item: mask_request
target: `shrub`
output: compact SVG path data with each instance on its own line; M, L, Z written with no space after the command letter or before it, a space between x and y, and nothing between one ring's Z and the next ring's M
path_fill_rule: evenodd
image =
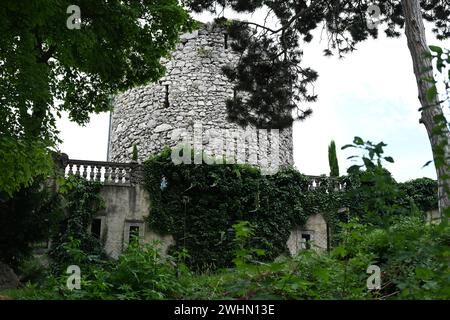
M162 256L157 243L142 245L130 245L126 251L117 261L107 260L97 260L92 263L85 263L80 265L81 275L81 290L69 290L66 285L69 276L64 273L49 277L45 285L39 288L30 284L26 287L41 291L43 296L60 299L116 299L120 300L141 299L176 299L182 297L186 290L179 282L173 258ZM84 252L80 250L76 253L78 258L73 260L74 264L89 261L89 256ZM30 296L30 290L25 290L26 299ZM51 296L51 291L58 292L57 296ZM75 242L72 249L77 249Z
M61 182L60 191L64 195L65 205L64 207L66 215L59 224L59 227L53 236L51 249L49 253L51 260L52 271L58 274L65 271L68 265L74 264L74 258L78 259L77 264L90 263L95 260L104 259L106 256L99 240L90 234L89 230L93 218L103 206L103 201L99 193L101 186L101 182L89 181L82 178L74 176L73 175ZM89 258L85 261L80 260L83 256L81 252L86 254L85 256Z
M31 257L21 263L18 269L18 274L21 282L24 283L30 282L35 284L42 283L48 275L48 270L43 261L36 257Z
M425 212L438 209L438 198L437 194L438 186L437 181L427 178L420 178L401 183L399 185L400 190L408 197L412 199L419 209L423 212Z
M33 247L33 243L48 240L53 227L61 217L60 205L61 201L60 196L44 185L46 180L42 177L37 177L34 181L31 186L22 188L11 196L5 199L0 199L0 260L16 269L22 261L28 259L31 255Z

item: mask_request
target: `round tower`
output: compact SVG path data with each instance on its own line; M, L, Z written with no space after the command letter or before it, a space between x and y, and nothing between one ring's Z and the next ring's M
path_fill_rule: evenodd
M108 161L121 162L130 162L132 155L133 145L137 146L139 160L144 161L150 156L159 152L166 146L173 147L180 144L191 144L197 151L200 147L210 156L225 156L229 159L235 159L239 162L251 163L264 167L277 162L280 166L293 164L292 127L282 130L257 130L251 127L243 128L227 120L226 100L234 97L233 85L222 72L222 67L236 62L238 57L230 47L228 37L220 27L209 24L190 34L185 34L180 37L180 42L169 60L162 61L166 68L166 75L157 83L131 89L115 97L113 101L113 110L111 117L108 153Z

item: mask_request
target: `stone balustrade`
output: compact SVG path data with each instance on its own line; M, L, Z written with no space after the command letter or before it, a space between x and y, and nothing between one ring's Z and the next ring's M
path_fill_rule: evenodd
M65 166L65 176L74 175L82 177L88 180L97 181L107 184L128 185L140 184L144 181L143 172L143 165L136 163L129 163L107 162L98 161L78 160L69 159ZM336 179L330 179L329 177L319 176L308 176L307 177L309 181L307 188L309 190L313 190L319 187L324 183L336 191L342 191L346 189L346 183L341 182Z
M66 155L57 162L58 167L64 171L66 177L73 175L85 178L90 181L97 181L105 185L100 189L100 194L106 206L95 218L100 221L99 238L104 245L105 251L111 258L119 258L129 240L130 228L138 228L140 236L147 242L158 240L162 243L163 252L167 252L167 248L175 243L171 235L162 236L154 232L145 225L151 203L148 192L144 186L144 165L134 162L129 163L77 160L69 159ZM308 219L305 227L294 229L289 238L287 245L290 251L294 253L304 247L304 233L316 243L317 248L326 249L328 245L327 223L319 213L312 218ZM303 190L313 190L320 187L320 192L344 191L347 186L339 180L323 176L306 176L302 186Z
M107 184L116 184L131 185L134 181L132 171L136 168L137 164L133 163L120 163L96 161L80 160L76 160L70 159L66 165L65 170L65 176L73 175L82 177L91 181L98 181Z
M306 177L310 179L309 180L308 190L313 190L321 186L321 184L325 183L335 191L343 191L347 188L347 184L344 182L342 182L335 178L333 178L322 176L316 176L306 175Z

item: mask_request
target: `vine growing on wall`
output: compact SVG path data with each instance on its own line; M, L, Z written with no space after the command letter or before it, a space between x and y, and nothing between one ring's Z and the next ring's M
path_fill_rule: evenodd
M308 191L309 179L292 168L286 168L274 175L264 176L257 167L249 165L230 164L224 165L176 165L171 161L171 149L166 149L161 153L145 162L145 184L151 199L151 207L148 221L151 228L163 234L172 234L177 242L172 249L176 251L187 249L190 257L188 264L198 270L206 268L226 267L232 265L234 236L232 226L238 221L249 221L255 228L255 236L252 241L254 246L266 251L265 259L272 259L287 252L286 242L294 226L303 225L311 214L323 213L330 222L336 220L329 213L336 212L344 194L332 191L332 184L325 176L314 191Z
M345 221L354 216L359 216L364 222L379 223L372 215L383 216L385 207L378 204L395 205L396 210L387 214L406 214L418 206L413 205L415 199L422 199L419 203L419 209L428 210L433 203L433 199L419 194L429 194L427 187L417 190L418 195L413 192L411 182L402 188L402 184L397 184L389 174L384 175L383 181L370 180L372 174L370 170L350 172L348 176L333 178L323 176L318 179L315 188L311 188L311 179L291 167L284 168L276 174L264 176L256 166L233 164L219 165L185 164L176 165L172 162L170 149L166 148L163 152L145 161L145 185L151 200L151 207L148 219L150 228L162 234L171 234L176 242L171 251L181 251L185 249L189 252L188 265L197 270L232 266L234 232L232 226L239 221L249 221L254 227L255 234L251 246L265 250L265 259L272 260L278 256L287 253L286 243L293 228L304 224L310 215L322 213L330 228L331 234L337 233L338 222ZM388 185L387 193L374 193L375 189L383 189ZM348 208L343 215L341 208ZM435 208L438 202L434 199ZM191 156L195 156L192 149Z
M76 251L85 253L84 255L93 261L99 258L105 258L106 256L99 240L89 233L92 220L99 210L103 208L103 200L100 195L101 183L97 181L89 181L83 178L75 176L70 176L60 181L59 192L64 196L64 203L63 208L65 212L65 217L61 220L57 231L53 236L51 249L49 253L52 260L52 268L54 272L58 273L74 263L73 259ZM81 261L87 263L90 261Z

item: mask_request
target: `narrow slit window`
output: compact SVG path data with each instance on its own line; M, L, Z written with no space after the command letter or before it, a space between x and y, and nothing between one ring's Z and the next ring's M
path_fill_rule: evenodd
M165 85L165 100L164 105L167 109L170 105L169 100L169 85Z
M95 238L100 239L101 235L101 223L102 223L101 219L93 219L91 226L91 233Z
M226 32L224 35L224 48L227 49L228 49L228 35Z

